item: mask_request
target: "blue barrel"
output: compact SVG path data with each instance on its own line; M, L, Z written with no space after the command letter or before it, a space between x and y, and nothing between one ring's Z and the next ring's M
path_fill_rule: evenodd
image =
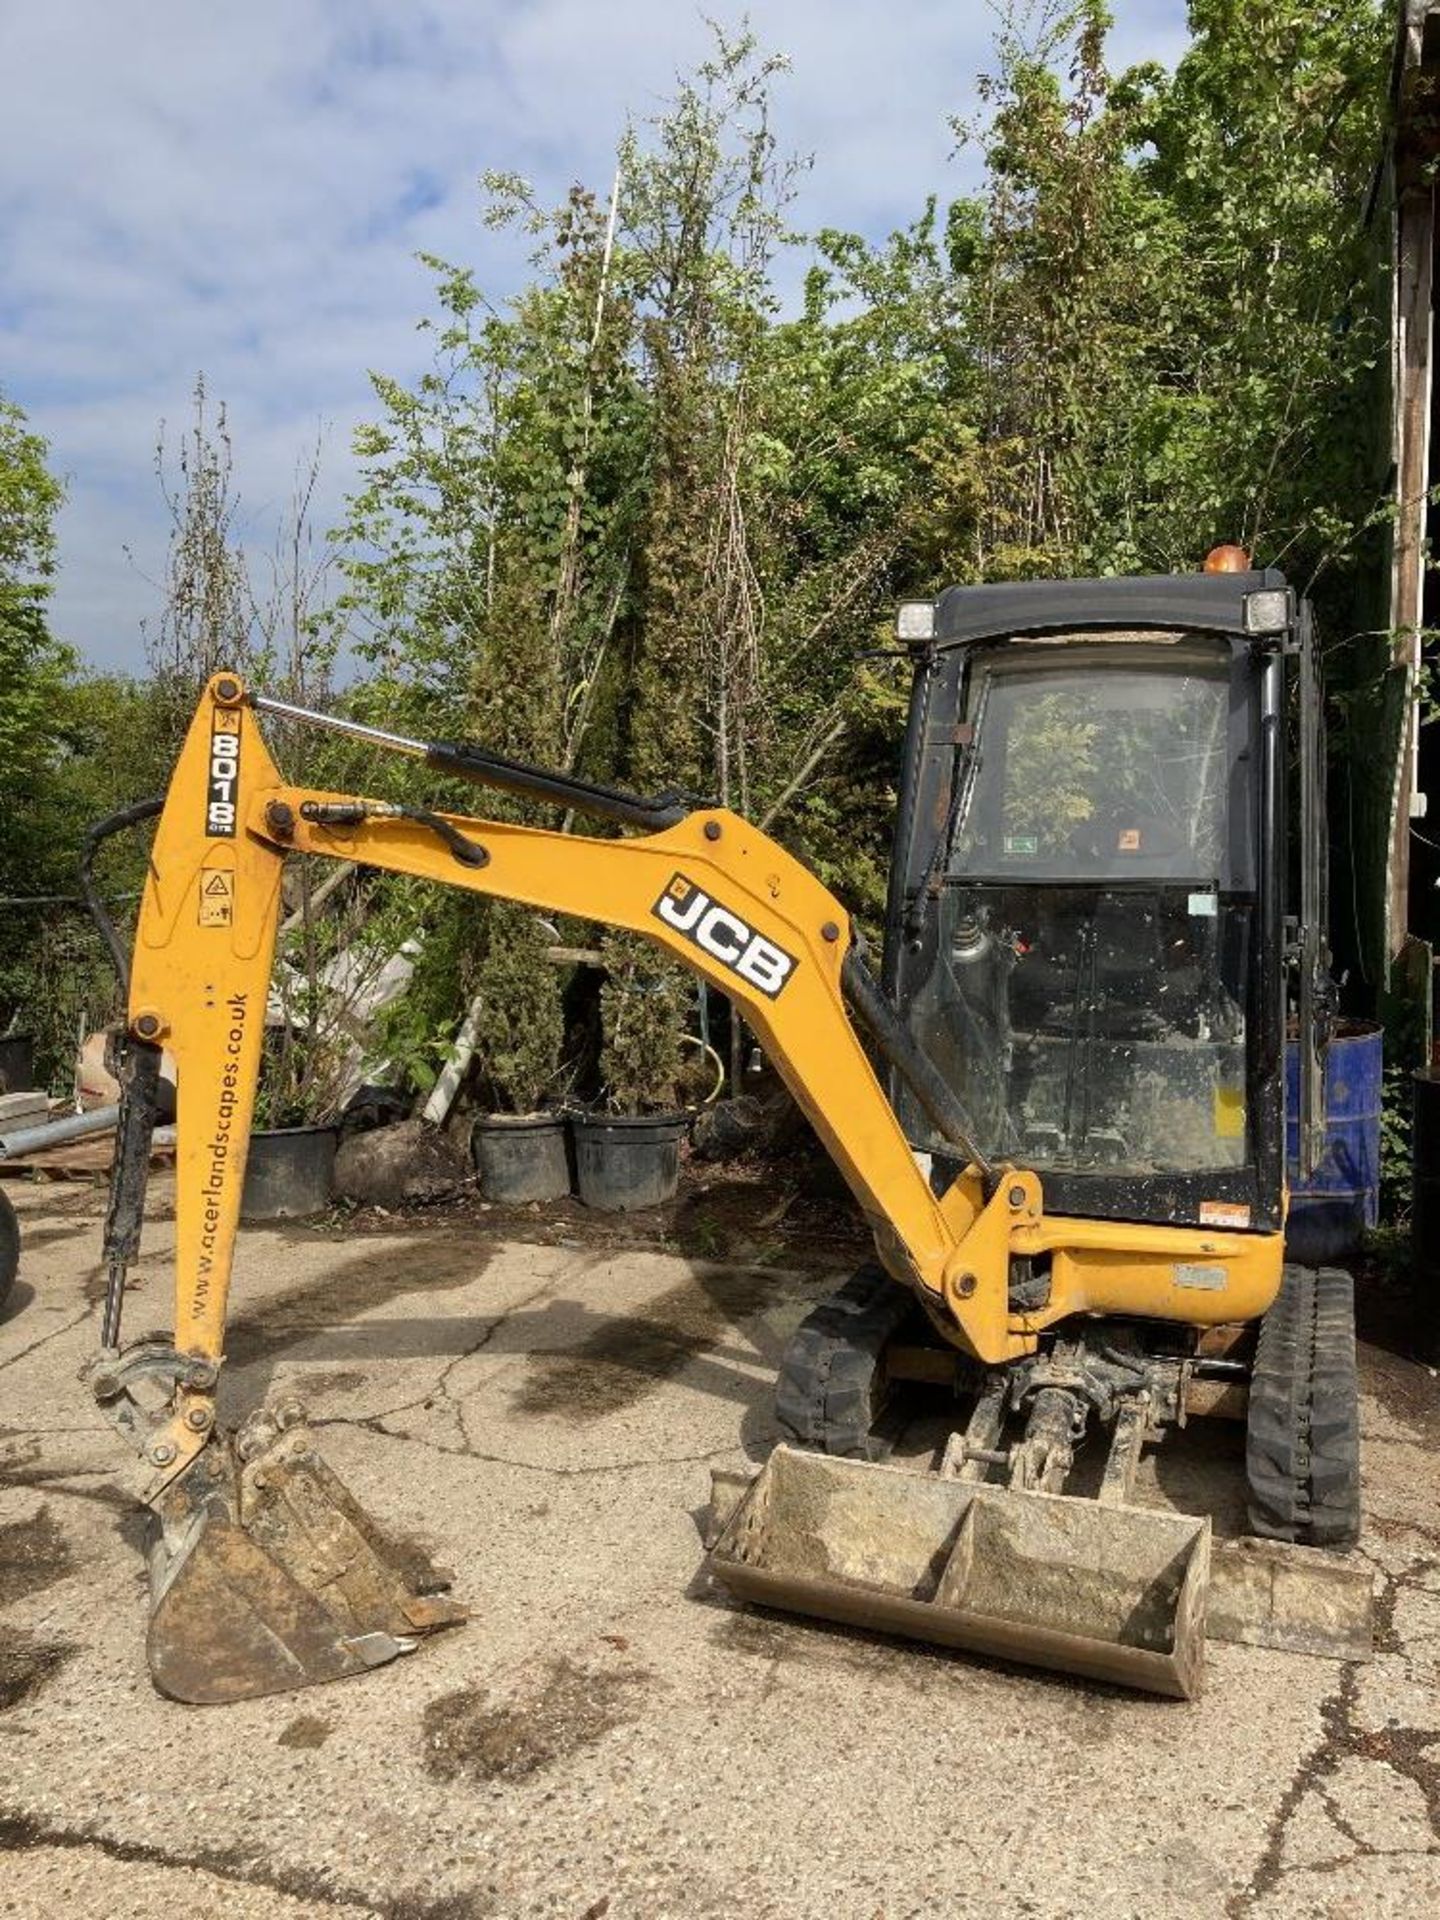
M1286 1143L1290 1204L1286 1232L1286 1256L1299 1264L1314 1265L1346 1260L1357 1250L1364 1230L1375 1227L1378 1217L1380 1130L1383 1077L1383 1034L1378 1026L1349 1022L1332 1040L1325 1054L1324 1081L1327 1144L1324 1153L1308 1181L1301 1182L1298 1169L1299 1047L1293 1042L1287 1045L1286 1080Z
M1433 1071L1413 1075L1413 1130L1412 1135L1413 1203L1411 1236L1414 1288L1414 1328L1413 1357L1433 1365L1440 1364L1440 1076Z

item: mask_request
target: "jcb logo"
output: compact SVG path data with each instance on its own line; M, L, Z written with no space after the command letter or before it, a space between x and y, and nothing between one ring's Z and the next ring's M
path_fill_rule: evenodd
M771 999L780 995L797 963L794 957L753 930L739 915L715 902L704 890L677 873L652 909L658 918Z
M207 837L234 837L236 829L236 798L239 768L240 740L238 732L230 730L233 723L217 715L211 739L205 830Z

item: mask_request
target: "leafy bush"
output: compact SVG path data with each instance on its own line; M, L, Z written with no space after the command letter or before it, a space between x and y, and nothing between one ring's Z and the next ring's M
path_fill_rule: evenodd
M689 986L687 975L638 935L616 931L605 938L601 950L605 979L600 998L603 1039L600 1060L603 1099L613 1110L631 1114L672 1111L681 1103L685 1063L683 1043Z
M561 1000L562 972L547 956L552 940L533 913L499 902L486 911L486 949L474 977L479 1009L477 1056L484 1086L494 1110L529 1114L554 1105L561 1091L565 1032Z

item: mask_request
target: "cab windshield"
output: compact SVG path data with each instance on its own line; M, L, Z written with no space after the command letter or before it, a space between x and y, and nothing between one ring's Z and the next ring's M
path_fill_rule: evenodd
M977 659L968 709L972 748L962 782L949 863L951 871L1041 880L1165 878L1216 880L1224 848L1229 702L1228 654L1215 643L1137 639L1134 643L1057 646L1040 642L995 649Z

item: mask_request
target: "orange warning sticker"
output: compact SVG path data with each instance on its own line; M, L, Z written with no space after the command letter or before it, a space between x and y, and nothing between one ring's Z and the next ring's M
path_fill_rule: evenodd
M1221 1228L1246 1229L1251 1225L1252 1211L1248 1204L1212 1200L1201 1202L1198 1208L1199 1225Z
M202 926L230 926L233 920L234 875L229 869L203 868L200 877L198 922Z

